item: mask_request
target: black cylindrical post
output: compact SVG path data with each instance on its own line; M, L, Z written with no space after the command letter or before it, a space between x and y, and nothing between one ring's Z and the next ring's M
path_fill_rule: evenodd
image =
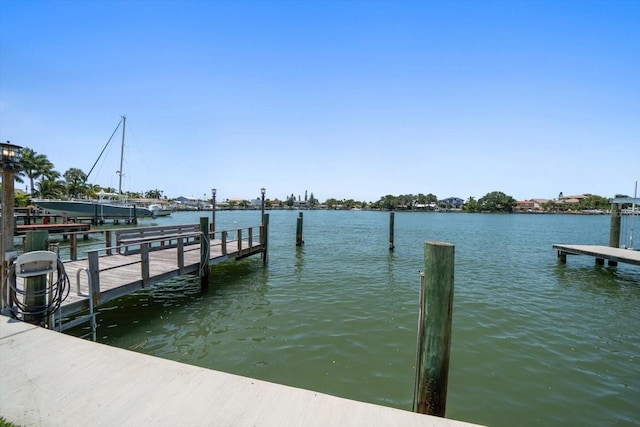
M394 242L394 219L395 215L393 211L391 213L390 211L389 224L389 251L393 251L395 247Z
M301 211L297 219L296 234L296 246L301 246L304 244L303 235L303 214Z

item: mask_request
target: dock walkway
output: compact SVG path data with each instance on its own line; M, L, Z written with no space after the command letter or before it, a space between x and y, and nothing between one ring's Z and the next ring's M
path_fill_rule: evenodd
M620 262L636 265L640 265L640 251L597 245L576 245L554 244L553 248L558 250L558 257L562 263L566 263L566 254L594 256L596 260L596 264L600 265L604 264L604 259L608 260L609 264L613 266Z
M87 295L93 295L95 306L177 276L199 272L200 266L200 243L193 245L182 245L142 250L127 255L106 249L112 253L99 256L89 256L89 258L64 262L65 270L71 282L71 291L61 306L61 316L67 316L90 308ZM254 239L250 232L248 240L244 240L239 229L237 240L226 240L227 232L223 232L223 239L210 239L208 265L213 265L231 259L239 259L262 253L264 248L260 238ZM89 286L89 278L93 279L92 292ZM152 245L152 241L145 244Z
M277 427L298 426L363 426L468 427L472 424L356 401L184 364L84 340L0 316L0 414L8 421L18 425L59 426L247 426Z

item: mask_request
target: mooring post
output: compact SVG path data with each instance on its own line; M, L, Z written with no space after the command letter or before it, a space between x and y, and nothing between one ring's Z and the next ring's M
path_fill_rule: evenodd
M617 248L620 246L621 220L621 212L617 203L612 203L611 208L610 231L609 246Z
M444 417L446 408L446 399L451 338L452 311L454 287L454 258L455 246L449 243L439 242L425 242L424 253L424 279L421 291L421 317L423 321L418 327L418 340L420 344L416 366L416 385L417 389L414 404L414 412Z
M70 258L73 262L77 260L77 235L75 232L71 232L69 236L70 236L70 247L69 245Z
M25 315L23 319L27 322L35 324L39 324L44 317L40 313L44 314L47 304L47 292L46 294L47 279L46 274L26 278L25 291L26 289L25 301L26 311L33 314ZM48 231L26 231L25 253L35 251L47 250L48 235Z
M303 235L303 213L299 211L299 215L297 219L296 236L296 246L301 246L304 244Z
M105 234L106 254L108 255L112 255L111 240L112 242L111 235L111 230L105 230Z
M613 203L611 206L610 234L609 246L611 247L620 248L621 219L621 212L620 207L617 203ZM617 266L617 261L609 260L608 263L609 266Z
M390 212L389 223L389 251L393 251L395 247L394 242L394 216L395 216L393 211Z
M209 260L210 240L208 230L209 230L208 217L200 217L200 229L201 233L200 240L200 266L201 288L202 291L205 291L209 289Z
M266 265L268 262L268 240L269 218L269 214L265 214L263 217L263 223L261 233L263 250L262 255L263 265Z

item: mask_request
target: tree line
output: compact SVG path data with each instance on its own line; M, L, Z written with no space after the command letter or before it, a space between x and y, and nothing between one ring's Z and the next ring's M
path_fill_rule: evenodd
M100 191L115 193L115 189L87 183L88 176L81 169L71 168L62 174L55 170L53 163L44 154L40 154L29 148L23 148L16 170L16 182L23 183L28 180L30 188L29 194L16 193L16 206L28 206L32 197L49 198L94 198ZM432 209L449 209L453 207L431 193L420 194L386 195L374 202L357 201L352 199L344 199L328 198L322 205L329 209L346 209L361 208L383 210L414 210L418 207ZM517 205L517 201L511 196L499 191L493 191L477 199L470 197L463 203L462 210L469 212L512 212ZM542 205L542 210L556 212L594 210L607 210L610 206L609 200L601 196L587 194L576 203L562 203L558 200L550 200ZM130 198L142 198L159 199L163 197L163 190L153 189L143 193L131 192L123 193ZM292 194L283 201L266 199L265 203L267 207L279 206L293 207L296 201L296 197ZM309 208L318 208L321 204L312 193L309 198L306 193L304 199ZM622 195L616 195L616 197L629 197ZM298 202L302 197L298 196Z

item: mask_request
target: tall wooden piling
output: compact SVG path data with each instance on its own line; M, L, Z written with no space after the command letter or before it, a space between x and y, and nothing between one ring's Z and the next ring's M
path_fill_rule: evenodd
M610 234L609 245L611 247L620 248L621 221L621 213L620 206L616 203L611 204ZM613 260L609 260L607 265L614 267L618 265L617 261ZM604 263L604 260L601 261Z
M454 258L455 246L449 243L439 242L425 242L424 253L424 277L421 302L421 316L422 322L419 326L418 335L419 347L416 368L416 397L414 403L414 412L444 417L445 413L451 339L452 310L454 287Z
M395 214L392 210L392 212L390 212L389 223L389 250L392 251L395 249L394 240L394 220Z
M303 235L303 213L299 211L299 215L297 219L296 234L296 246L301 246L304 244Z
M621 213L619 205L617 203L613 203L611 206L610 232L609 241L609 246L618 248L620 245L621 221Z
M200 266L201 288L202 291L205 291L209 289L209 263L210 241L208 218L206 217L200 217L200 229L201 233L200 240Z
M269 214L265 214L263 217L263 223L261 233L263 249L262 255L263 265L266 265L268 262L268 240L269 218Z
M45 274L26 278L25 292L26 290L25 301L26 311L32 314L25 314L24 319L26 322L38 324L43 320L47 305L47 296L46 292L47 284L47 278ZM48 236L48 231L27 231L25 242L25 253L35 251L47 250Z

